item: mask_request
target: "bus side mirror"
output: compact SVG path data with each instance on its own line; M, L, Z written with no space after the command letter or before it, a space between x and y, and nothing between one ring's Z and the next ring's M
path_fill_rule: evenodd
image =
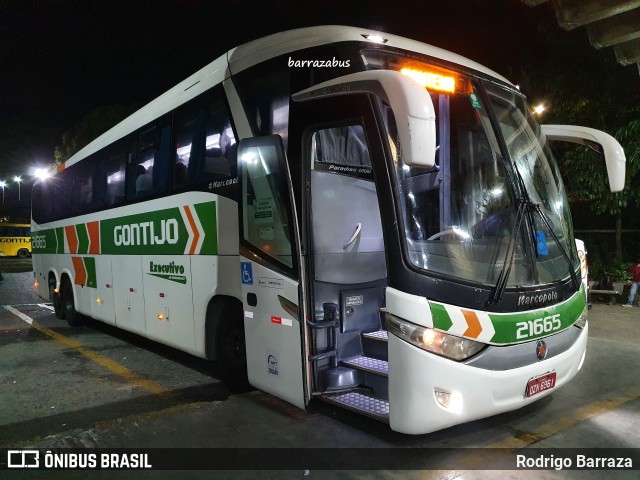
M563 141L585 145L603 154L606 164L610 188L611 192L618 192L624 190L625 178L625 166L626 160L623 148L615 138L608 134L599 130L586 127L567 125L541 125L542 132L547 139L553 141Z
M429 168L435 165L436 135L435 110L430 96L426 89L414 80L396 71L378 70L359 72L343 76L311 87L292 95L293 100L297 102L307 101L342 95L349 95L366 93L376 95L390 105L395 117L403 160L405 165Z

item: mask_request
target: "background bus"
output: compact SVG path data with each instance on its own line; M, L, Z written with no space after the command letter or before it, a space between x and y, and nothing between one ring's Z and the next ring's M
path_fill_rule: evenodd
M16 256L19 258L27 258L31 256L32 249L31 242L30 224L24 223L14 223L2 222L0 225L0 256Z

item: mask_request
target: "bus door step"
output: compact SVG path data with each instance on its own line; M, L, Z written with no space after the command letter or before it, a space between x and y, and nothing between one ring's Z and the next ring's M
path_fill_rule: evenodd
M388 336L386 330L377 330L379 331L367 332L362 333L362 352L364 356L377 358L385 360L388 359Z
M324 401L370 417L388 424L389 420L389 401L364 390L353 390L353 391L328 394L324 394L318 397L316 397Z
M364 338L372 340L384 342L388 342L388 335L387 330L377 330L379 331L367 332L362 334Z
M365 356L359 355L357 356L341 360L341 364L353 368L385 377L388 377L388 361Z

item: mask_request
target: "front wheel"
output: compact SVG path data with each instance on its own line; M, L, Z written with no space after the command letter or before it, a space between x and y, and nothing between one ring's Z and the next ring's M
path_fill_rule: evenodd
M222 377L224 381L231 390L235 392L241 392L249 390L251 387L248 381L245 339L243 323L240 321L235 321L231 320L232 316L225 316L225 319L218 329L218 358Z
M30 253L27 249L23 248L21 249L19 249L17 253L17 257L21 259L25 259L30 257Z

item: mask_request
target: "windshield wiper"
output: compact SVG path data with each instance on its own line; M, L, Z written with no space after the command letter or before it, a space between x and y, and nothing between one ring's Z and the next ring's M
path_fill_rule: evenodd
M509 277L513 260L515 253L515 244L517 235L521 232L522 223L525 217L525 211L528 210L529 202L524 199L519 199L514 226L511 232L505 255L504 263L502 268L492 296L489 303L498 303L501 299Z
M567 252L563 246L559 239L555 233L551 225L547 216L542 209L539 204L531 204L534 210L539 214L550 233L555 242L563 257L566 261L569 267L569 271L575 288L578 290L580 286L580 282L577 276L575 269L572 264Z

